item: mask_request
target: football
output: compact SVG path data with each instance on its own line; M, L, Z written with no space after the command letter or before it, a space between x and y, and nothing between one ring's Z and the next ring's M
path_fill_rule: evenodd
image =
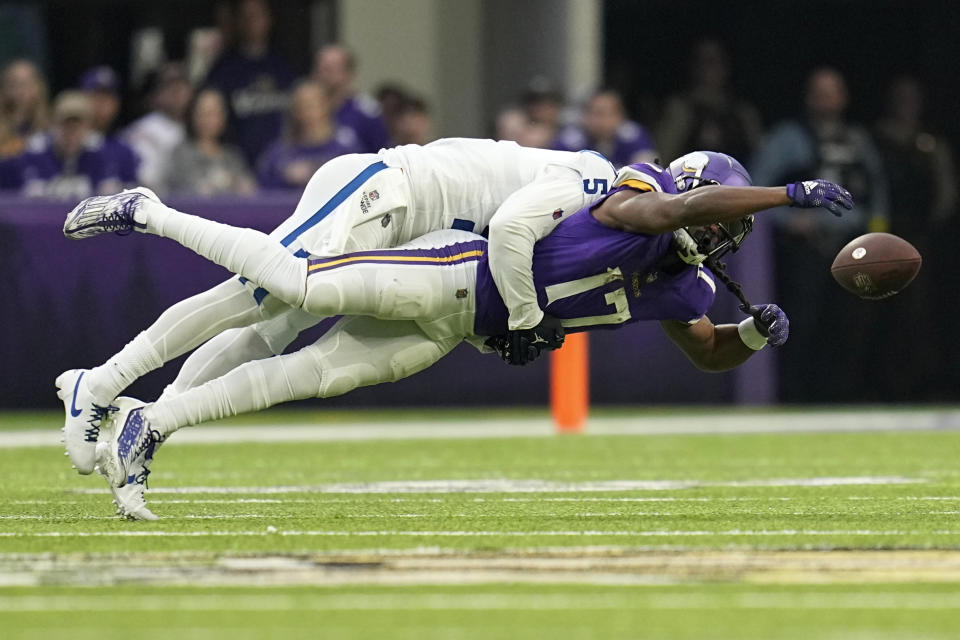
M865 300L878 300L890 297L902 290L916 277L922 262L922 257L913 245L898 236L887 233L874 232L860 236L849 243L838 253L831 267L831 273L838 284L848 291Z

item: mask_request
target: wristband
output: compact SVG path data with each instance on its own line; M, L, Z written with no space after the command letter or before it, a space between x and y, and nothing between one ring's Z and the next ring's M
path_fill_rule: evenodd
M738 333L743 343L752 350L757 351L766 346L767 342L767 337L763 336L757 328L753 317L749 317L738 323Z

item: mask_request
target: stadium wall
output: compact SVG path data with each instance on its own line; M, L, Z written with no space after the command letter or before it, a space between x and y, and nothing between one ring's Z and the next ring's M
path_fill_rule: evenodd
M80 242L66 240L61 233L63 216L72 203L0 197L0 298L6 306L0 336L0 408L57 407L53 379L64 369L98 365L151 323L167 306L230 277L229 273L171 242L155 238L103 236ZM772 353L762 353L746 368L727 374L704 374L694 369L663 335L656 323L641 323L616 331L599 331L591 335L592 400L597 403L624 404L684 402L723 403L765 403L773 400ZM462 345L437 365L405 381L354 392L341 398L318 401L327 406L480 405L547 404L547 360L523 368L506 366L495 355L480 356L473 347ZM288 194L252 199L222 200L171 200L172 207L232 224L270 230L285 218L296 202L296 196ZM756 278L770 269L762 224L749 251L738 255L734 270L760 301L769 298ZM133 385L127 394L146 399L155 398L175 375L182 360L177 360ZM718 321L739 320L733 297L719 291L712 317ZM322 327L307 333L295 347L316 339Z

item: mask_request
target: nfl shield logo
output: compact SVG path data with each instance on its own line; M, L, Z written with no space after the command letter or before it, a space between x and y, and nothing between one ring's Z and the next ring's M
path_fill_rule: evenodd
M559 208L553 212L552 216L554 220L556 220L560 218L563 214L563 210Z
M379 198L379 194L377 190L372 190L374 191L369 192L368 196L371 201L375 201Z

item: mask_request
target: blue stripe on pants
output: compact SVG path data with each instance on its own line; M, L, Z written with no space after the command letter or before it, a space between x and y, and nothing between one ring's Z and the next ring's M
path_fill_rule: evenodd
M297 228L280 241L283 246L288 246L302 234L320 222L341 204L372 176L388 167L382 160L370 165L366 168L339 191L315 213ZM263 287L258 287L253 294L258 306L269 293ZM306 253L302 249L294 254L298 257L306 257ZM241 282L246 283L247 279L240 277Z

